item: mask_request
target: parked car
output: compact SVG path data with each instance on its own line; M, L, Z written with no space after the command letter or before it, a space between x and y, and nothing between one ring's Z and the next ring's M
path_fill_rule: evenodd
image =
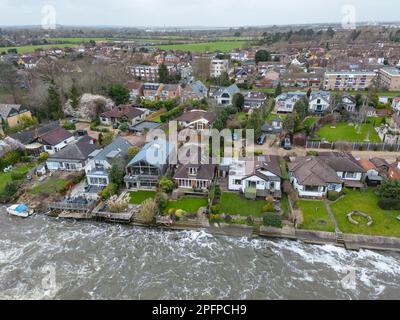
M262 134L257 140L257 144L260 145L264 145L265 141L266 143L266 139L267 135L266 134Z
M291 142L290 137L285 137L283 144L283 148L286 150L290 150L292 149L292 145Z

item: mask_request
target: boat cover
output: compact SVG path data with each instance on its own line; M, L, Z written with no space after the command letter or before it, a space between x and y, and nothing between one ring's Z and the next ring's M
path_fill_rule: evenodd
M16 212L21 213L29 209L28 208L26 205L22 204L20 204L20 206L19 204L15 210Z

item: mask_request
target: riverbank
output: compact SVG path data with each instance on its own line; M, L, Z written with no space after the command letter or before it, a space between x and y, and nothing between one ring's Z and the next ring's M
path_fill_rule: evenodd
M257 227L223 223L215 223L211 224L205 219L174 222L172 225L166 225L146 224L132 218L128 225L139 227L167 230L192 231L198 231L203 230L211 234L234 237L261 237L274 239L275 238L298 241L315 245L324 245L328 244L344 248L348 250L357 250L364 249L386 251L400 252L400 238L391 237L373 236L350 234L343 234L342 241L338 241L338 237L337 233L308 230L300 230L288 225L284 225L282 229L263 226ZM96 221L103 221L109 223L121 223L121 220L113 218L108 219L104 216L91 215L90 217L82 215L80 219ZM79 216L75 215L65 216L57 216L57 218L66 219L80 220Z

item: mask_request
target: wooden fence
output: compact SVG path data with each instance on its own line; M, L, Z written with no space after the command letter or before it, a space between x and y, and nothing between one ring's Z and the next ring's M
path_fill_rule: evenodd
M326 149L348 151L379 151L400 152L400 144L377 143L361 142L345 142L341 141L333 142L326 142L306 140L306 149Z

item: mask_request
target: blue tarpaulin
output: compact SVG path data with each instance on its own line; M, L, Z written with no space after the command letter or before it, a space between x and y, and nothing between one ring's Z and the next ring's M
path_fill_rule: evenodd
M21 213L29 209L28 208L26 205L22 204L20 204L15 210L19 213Z

